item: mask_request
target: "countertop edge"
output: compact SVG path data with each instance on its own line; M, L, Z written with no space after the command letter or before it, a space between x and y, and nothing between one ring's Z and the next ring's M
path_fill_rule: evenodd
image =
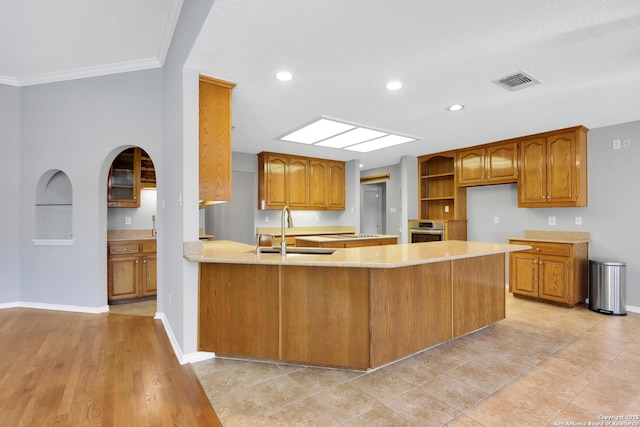
M527 245L516 245L501 243L471 242L464 243L474 245L494 245L491 249L479 250L467 253L436 255L403 261L383 261L370 262L359 260L354 261L329 259L333 255L309 255L297 254L293 257L284 259L278 254L260 254L251 256L248 252L254 250L255 246L229 241L214 241L212 242L184 242L184 259L191 262L206 263L279 265L300 266L366 268L396 268L461 259L500 254L506 254L511 252L532 249ZM235 249L237 254L244 258L232 258L227 251L224 256L212 256L206 254L205 244L216 244L221 246L226 244ZM394 246L417 245L427 245L431 243L423 243L419 244L406 244L357 248L339 249L335 251L352 251L351 254L359 254L362 250L366 256L368 251L377 249L387 251ZM444 242L438 242L434 244L447 244Z

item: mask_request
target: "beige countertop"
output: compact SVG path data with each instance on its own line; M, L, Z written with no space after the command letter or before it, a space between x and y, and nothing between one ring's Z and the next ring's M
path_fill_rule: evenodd
M342 240L348 241L363 240L385 239L390 238L399 238L399 236L393 235L382 235L382 234L371 236L366 236L343 234L345 235L338 235L341 237L335 237L336 235L329 235L307 236L296 236L296 240L302 240L321 243L330 242L334 242Z
M571 244L578 243L586 243L590 241L590 232L566 231L531 230L524 230L524 236L514 237L508 237L509 240L533 241L556 243L567 243Z
M280 254L255 253L255 246L231 241L212 241L208 242L184 242L184 258L193 262L214 263L261 264L340 267L375 268L393 268L503 253L530 249L530 246L492 243L461 241L451 241L375 246L341 249L336 249L333 254L325 255L288 254L284 259Z

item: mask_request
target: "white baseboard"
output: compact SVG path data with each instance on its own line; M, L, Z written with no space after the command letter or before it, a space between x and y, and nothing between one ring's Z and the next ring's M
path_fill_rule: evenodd
M156 312L155 319L161 320L170 342L178 360L181 365L207 360L215 357L215 353L205 352L196 352L184 354L178 342L164 313L160 312Z
M11 308L26 308L47 310L60 311L96 314L104 313L109 311L108 305L101 307L97 307L77 306L57 304L39 303L18 301L20 302L15 302L0 304L0 309Z

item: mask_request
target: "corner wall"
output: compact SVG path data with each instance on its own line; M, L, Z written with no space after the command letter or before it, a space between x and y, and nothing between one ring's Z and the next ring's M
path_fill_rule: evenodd
M0 197L3 201L3 206L0 210L0 305L19 301L20 297L20 235L19 231L21 222L20 207L21 196L19 179L21 170L19 161L20 155L20 89L16 87L0 85L0 144L2 151L0 158L0 180L3 184L0 188Z

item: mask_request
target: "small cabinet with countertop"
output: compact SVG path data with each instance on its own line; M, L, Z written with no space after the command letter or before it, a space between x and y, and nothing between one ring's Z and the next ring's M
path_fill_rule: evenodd
M584 302L587 296L588 288L588 251L589 233L581 232L562 232L527 230L524 237L508 239L510 244L523 245L531 245L531 250L510 253L510 270L509 290L515 295L572 306L578 305Z
M140 240L127 240L109 241L108 246L108 298L109 302L132 299L156 295L157 289L157 266L156 239L142 239Z
M388 245L397 244L398 242L398 236L384 235L364 236L343 234L345 235L331 235L309 236L304 236L296 237L296 246L301 247L344 248Z

